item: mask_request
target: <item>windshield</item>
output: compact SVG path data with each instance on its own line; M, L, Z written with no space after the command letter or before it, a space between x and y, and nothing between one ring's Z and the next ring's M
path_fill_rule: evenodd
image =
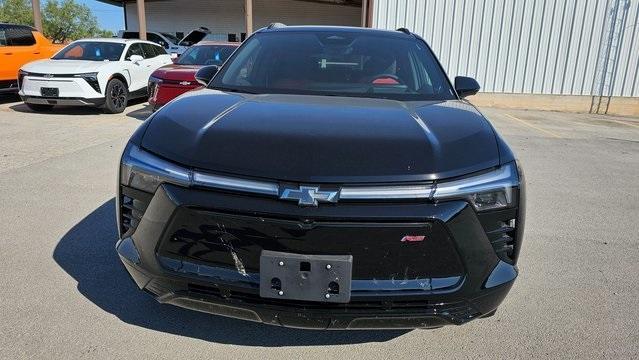
M178 44L180 40L175 36L168 33L160 33L165 37L171 42L174 44Z
M81 41L72 43L53 56L52 59L58 60L62 59L69 60L80 60L103 61L118 61L120 58L126 44L121 43Z
M443 100L456 98L444 72L425 43L413 38L402 39L393 34L336 31L310 32L291 32L258 33L251 37L232 57L211 82L211 87L229 91L257 93L280 93L389 98L399 100Z
M199 45L188 48L178 59L177 64L184 65L222 65L228 58L236 48L235 46L223 45Z

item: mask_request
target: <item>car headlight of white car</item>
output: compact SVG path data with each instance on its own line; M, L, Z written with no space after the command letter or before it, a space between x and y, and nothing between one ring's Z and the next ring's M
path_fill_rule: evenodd
M29 75L29 72L25 71L21 69L20 69L18 73L18 88L21 88L21 85L24 77Z
M90 72L92 73L87 73L75 74L74 77L81 78L85 80L96 92L101 93L101 91L98 80L98 73L96 72Z

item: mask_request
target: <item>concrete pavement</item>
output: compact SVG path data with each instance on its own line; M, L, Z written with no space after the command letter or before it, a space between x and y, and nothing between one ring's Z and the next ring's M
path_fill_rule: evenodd
M198 313L155 302L133 285L119 262L113 248L116 237L113 200L119 154L130 134L149 113L144 104L133 105L120 115L105 115L93 109L59 109L50 114L33 114L23 104L0 98L0 335L0 358L188 358L197 359L226 358L258 359L273 358L361 358L372 359L435 358L639 358L639 146L639 120L621 117L529 111L482 109L513 148L523 164L529 185L525 241L519 266L522 274L495 316L459 327L446 327L438 330L347 332L322 332L285 329Z

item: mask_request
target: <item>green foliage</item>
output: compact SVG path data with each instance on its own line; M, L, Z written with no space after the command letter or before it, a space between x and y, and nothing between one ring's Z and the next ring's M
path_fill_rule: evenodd
M75 39L94 36L99 30L96 17L92 14L90 10L86 5L77 3L73 0L48 0L42 11L43 19L43 29L45 35L55 42L62 42Z
M103 37L110 38L108 37L113 37L116 35L110 30L102 29L98 29L96 33L94 33L93 37Z
M13 23L13 24L32 25L33 23L33 15L30 1L22 0L0 0L0 22Z
M47 0L42 9L43 34L55 42L61 43L87 37L110 37L114 35L111 31L100 29L96 18L92 13L89 7L83 4L79 4L74 0ZM0 0L0 22L5 22L17 24L33 25L33 17L31 3L29 0Z

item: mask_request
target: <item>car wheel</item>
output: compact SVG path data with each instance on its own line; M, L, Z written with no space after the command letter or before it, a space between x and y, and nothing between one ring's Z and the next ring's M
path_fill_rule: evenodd
M123 112L127 105L128 96L128 92L126 86L121 80L117 79L112 79L107 83L104 110L107 113L112 114L119 113Z
M37 104L29 103L25 103L28 108L35 112L41 112L50 111L53 107L53 105L43 104Z

